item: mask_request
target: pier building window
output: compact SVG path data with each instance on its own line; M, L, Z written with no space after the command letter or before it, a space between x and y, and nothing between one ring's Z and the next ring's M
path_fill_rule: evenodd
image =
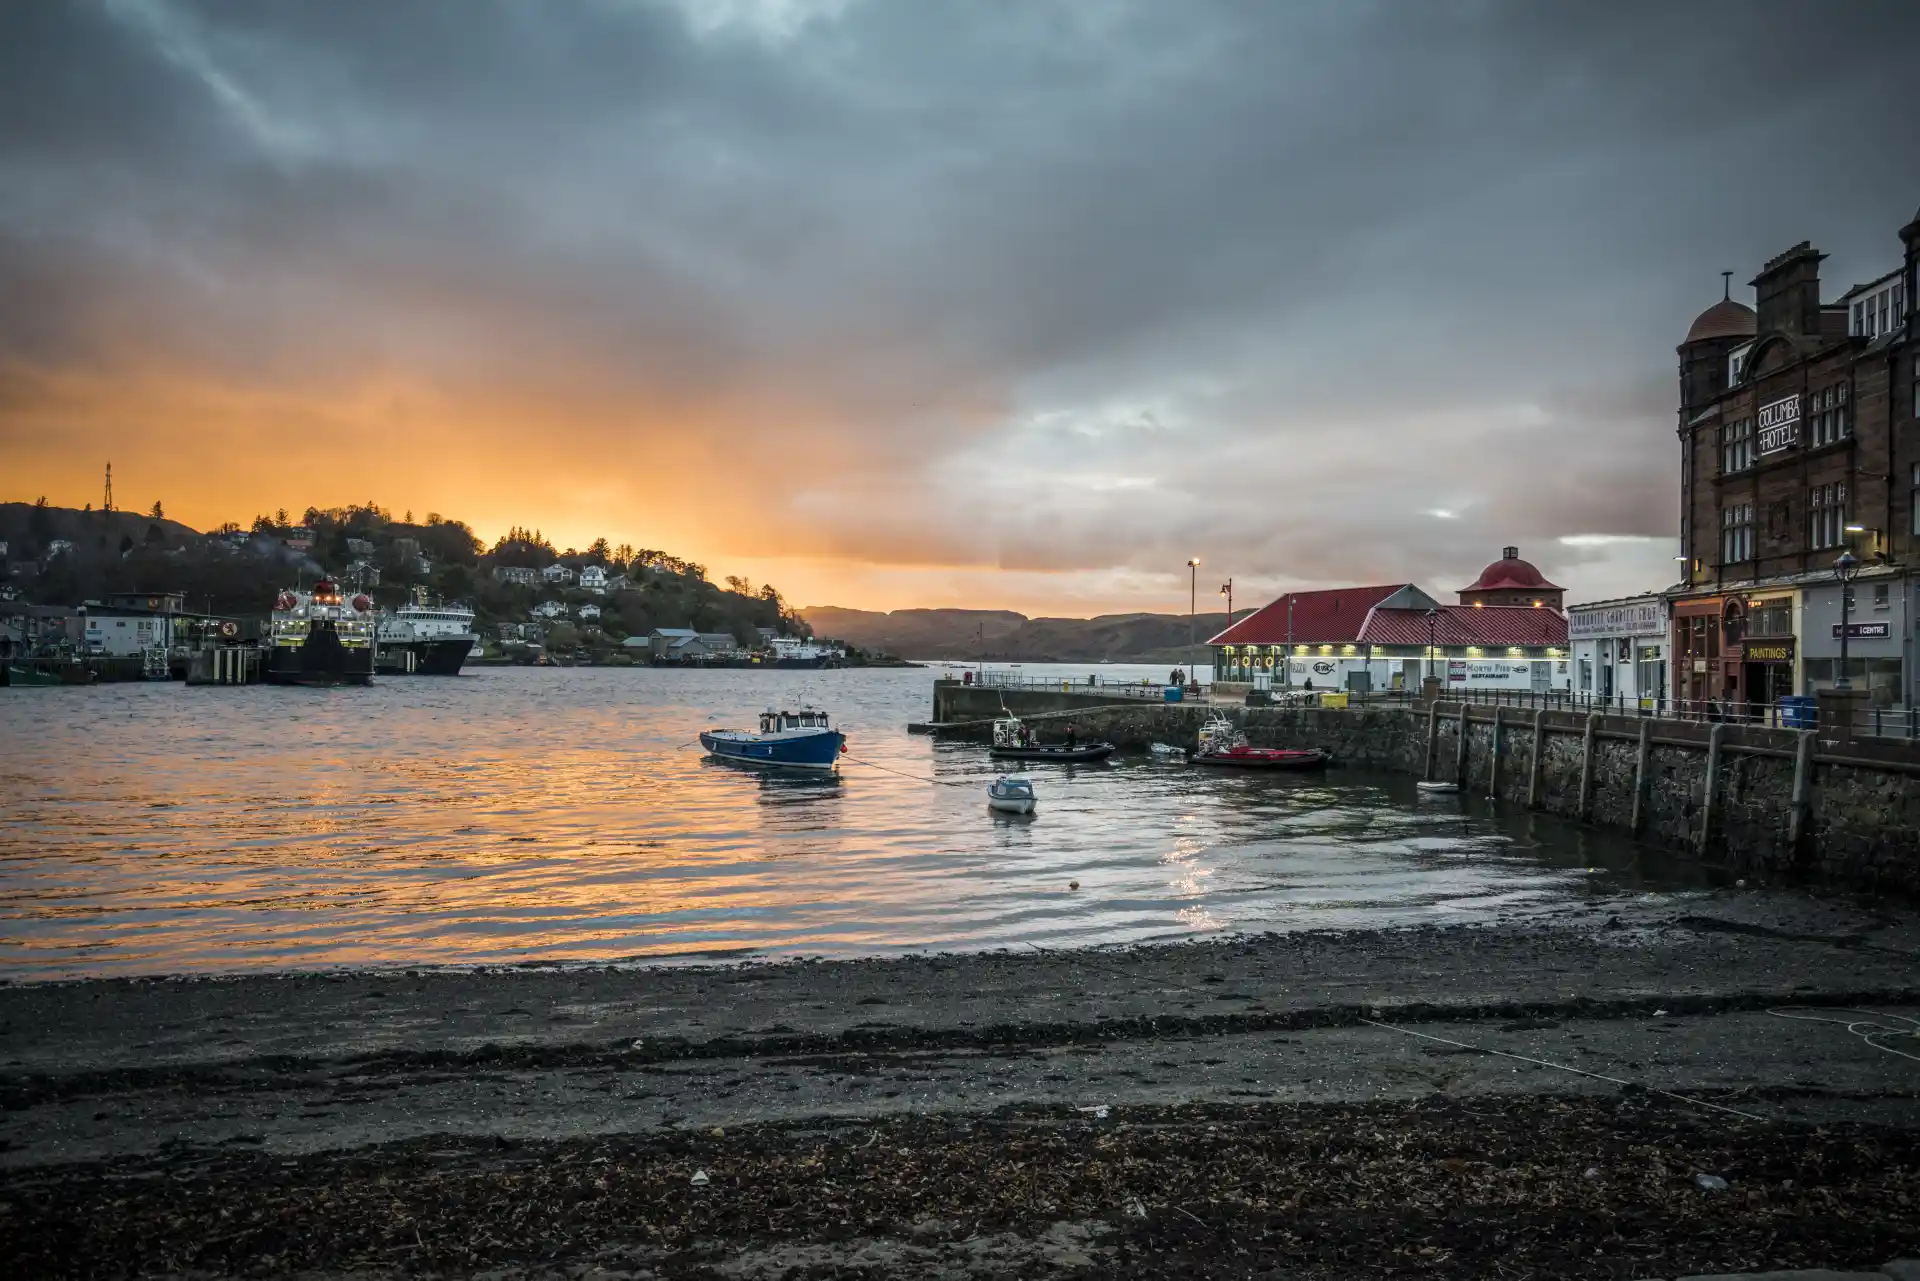
M1810 398L1813 442L1816 446L1832 443L1845 439L1849 435L1848 388L1847 383L1837 383L1813 394Z
M1723 510L1722 564L1734 564L1751 560L1754 554L1753 503L1731 505Z
M1846 485L1838 483L1812 487L1810 494L1810 546L1816 550L1840 547L1844 540Z
M1727 424L1722 430L1722 460L1723 474L1731 474L1746 470L1753 466L1755 459L1754 423L1750 417Z

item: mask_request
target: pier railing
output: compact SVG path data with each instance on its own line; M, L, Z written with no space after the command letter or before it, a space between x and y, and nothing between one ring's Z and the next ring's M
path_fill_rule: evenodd
M1658 696L1599 695L1579 692L1449 688L1441 691L1442 702L1585 713L1702 723L1723 723L1793 730L1821 728L1817 703L1814 697L1762 704L1723 700L1681 700ZM1853 714L1852 734L1857 737L1920 740L1920 704L1860 706Z

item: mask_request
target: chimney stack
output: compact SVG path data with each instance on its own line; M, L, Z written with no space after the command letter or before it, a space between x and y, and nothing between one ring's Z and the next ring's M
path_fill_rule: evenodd
M1769 261L1751 283L1756 291L1759 333L1780 332L1794 335L1816 337L1822 333L1821 321L1819 267L1825 256L1812 248L1809 242L1803 241Z

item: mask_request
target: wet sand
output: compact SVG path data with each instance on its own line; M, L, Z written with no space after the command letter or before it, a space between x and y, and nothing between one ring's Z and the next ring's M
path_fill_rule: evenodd
M10 1276L201 1274L631 1276L1166 1275L1653 1277L1795 1265L1868 1267L1920 1251L1920 1064L1879 1050L1838 1024L1788 1021L1766 1011L1788 1005L1824 1018L1845 1005L1920 1016L1920 922L1911 914L1788 895L1728 894L1565 926L1278 935L1156 948L808 963L104 981L0 988L0 1269Z

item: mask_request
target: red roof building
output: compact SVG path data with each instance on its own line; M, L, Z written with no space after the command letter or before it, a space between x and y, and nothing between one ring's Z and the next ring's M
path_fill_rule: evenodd
M1233 624L1207 642L1213 646L1342 643L1356 641L1370 611L1387 602L1423 609L1439 604L1411 584L1390 585L1288 593Z
M1489 564L1475 582L1458 593L1461 605L1512 606L1537 607L1559 610L1563 605L1564 589L1552 583L1531 563L1519 558L1517 546L1504 547L1501 559Z
M1568 686L1567 622L1558 605L1564 593L1510 547L1461 596L1461 604L1442 604L1412 583L1288 593L1211 637L1216 682L1272 680L1275 684L1299 685L1309 680L1321 688L1358 688L1364 671L1366 688L1410 688L1430 673L1458 686L1544 689Z

